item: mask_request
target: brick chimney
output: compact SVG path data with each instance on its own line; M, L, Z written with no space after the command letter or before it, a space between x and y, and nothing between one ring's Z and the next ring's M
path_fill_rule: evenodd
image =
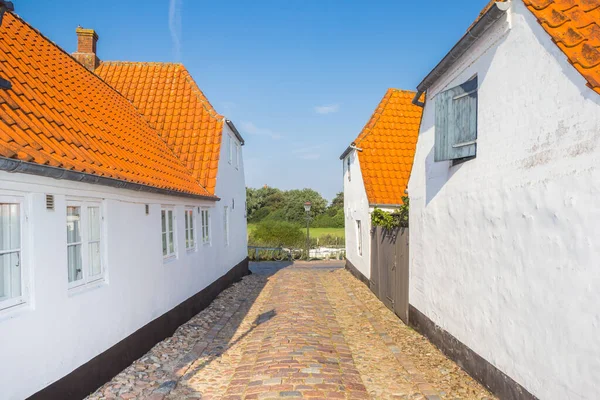
M80 26L78 26L76 30L78 41L78 47L76 52L71 55L83 65L90 70L93 71L99 66L100 60L96 54L96 45L99 37L93 29L85 29Z

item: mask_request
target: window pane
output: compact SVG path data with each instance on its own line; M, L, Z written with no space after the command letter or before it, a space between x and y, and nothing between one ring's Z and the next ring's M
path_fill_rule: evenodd
M77 245L67 246L68 254L68 281L72 282L80 280L83 278L82 268L81 249L81 244Z
M168 224L168 231L171 232L173 231L173 211L171 210L168 211L168 216L167 220Z
M165 210L161 210L161 214L162 228L162 232L166 232L166 212Z
M99 242L89 243L89 260L90 276L100 275L102 271L101 268L101 263L100 244Z
M194 242L194 238L195 232L194 231L195 229L193 225L193 223L192 221L190 232L190 241L192 244L192 246Z
M189 223L188 218L189 220L189 215L190 211L188 210L186 210L185 213L185 230L188 230L189 228Z
M0 255L0 299L17 297L21 295L21 279L20 252L13 252Z
M0 205L0 251L16 249L20 248L20 223L19 204L8 204L4 203Z
M166 233L162 233L162 241L163 255L166 256L167 254L167 235Z
M67 209L67 243L81 242L80 224L81 220L80 211L80 207L68 206Z
M174 235L172 231L170 231L168 235L169 235L169 254L175 253L174 252Z
M95 241L100 240L101 235L100 220L100 211L99 207L88 207L89 221L89 241Z
M189 230L187 228L185 231L186 244L186 248L189 248L190 246Z

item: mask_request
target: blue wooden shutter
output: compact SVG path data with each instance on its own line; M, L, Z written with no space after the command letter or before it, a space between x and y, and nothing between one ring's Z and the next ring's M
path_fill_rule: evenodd
M475 156L476 152L477 126L477 76L471 80L457 87L448 90L437 95L436 100L435 131L435 140L434 161L440 161L458 159Z

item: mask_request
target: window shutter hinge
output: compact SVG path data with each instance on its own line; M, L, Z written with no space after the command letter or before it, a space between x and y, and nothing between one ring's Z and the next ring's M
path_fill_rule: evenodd
M452 145L453 148L457 148L464 147L477 143L477 140L472 140L474 141L470 141L456 144Z
M472 94L477 92L477 89L471 91L463 93L452 98L454 99L452 100L456 100L461 98L466 97Z

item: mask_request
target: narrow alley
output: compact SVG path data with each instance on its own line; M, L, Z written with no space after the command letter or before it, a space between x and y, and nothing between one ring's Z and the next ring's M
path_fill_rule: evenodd
M223 292L211 305L179 329L174 336L156 345L151 351L89 397L93 399L257 399L284 398L367 399L492 399L491 395L419 334L406 326L378 301L364 285L335 263L310 264L258 263L251 266L253 273Z

